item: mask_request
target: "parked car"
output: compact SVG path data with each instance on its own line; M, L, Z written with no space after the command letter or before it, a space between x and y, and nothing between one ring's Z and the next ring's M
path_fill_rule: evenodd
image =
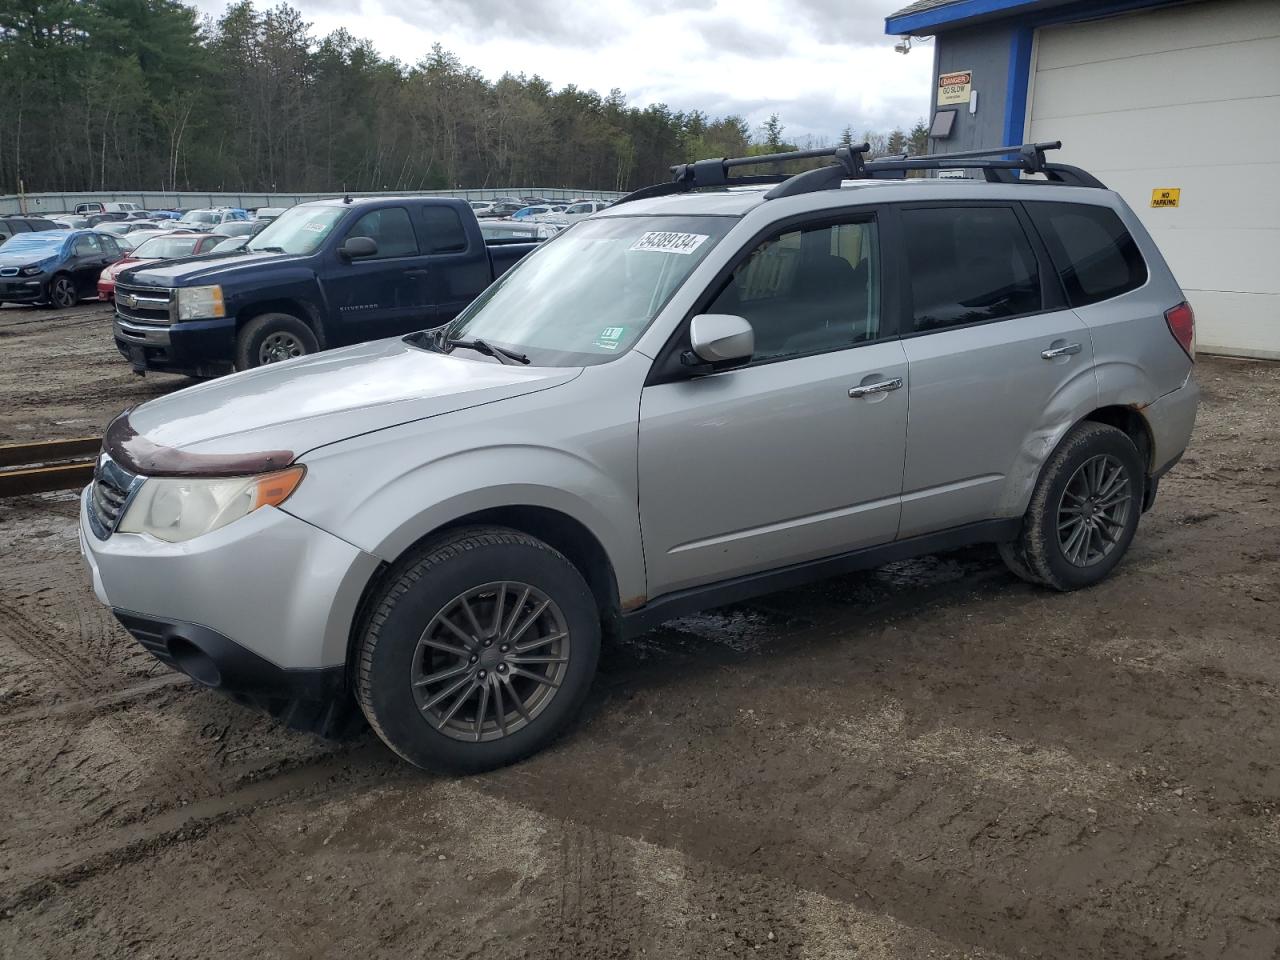
M242 236L255 236L269 224L269 220L245 220L243 221L227 221L212 228L211 233L225 237Z
M113 238L88 230L65 231L52 230L17 234L0 245L0 304L45 302L57 309L72 307L82 298L94 295L97 278L104 268L124 255Z
M253 219L260 221L270 221L275 219L288 208L282 207L263 207L255 210L253 214Z
M25 233L46 231L59 229L59 225L51 220L39 217L21 216L6 216L0 218L0 243L13 236Z
M492 203L485 201L472 200L468 202L474 214L479 218L485 218L499 215L494 212L494 207Z
M77 215L86 216L105 213L128 213L141 210L139 205L129 202L87 202L76 205L73 212Z
M212 252L223 239L214 234L166 232L148 238L102 271L97 282L98 298L103 301L113 301L116 276L123 270L151 263L189 257Z
M490 215L496 217L509 217L518 211L523 209L526 205L517 200L512 201L508 200L496 200L489 204Z
M533 219L541 215L552 213L553 209L550 205L540 204L527 206L517 211L510 216L516 220Z
M87 217L74 215L62 214L50 215L50 222L54 223L56 229L87 229L92 227L92 225Z
M565 207L556 219L569 223L585 218L605 209L610 205L606 202L589 200L575 202Z
M122 272L117 279L115 338L118 349L137 371L158 370L205 376L254 367L327 348L440 325L450 320L485 287L537 244L487 245L465 201L439 198L387 198L320 201L291 207L245 246L246 256L145 267Z
M546 745L569 721L587 693L604 633L633 635L676 616L818 578L964 545L995 542L1016 575L1062 591L1097 584L1120 563L1164 475L1186 449L1196 414L1193 313L1150 236L1125 201L1081 170L1033 163L1027 150L1019 162L1058 181L846 180L920 168L920 160L815 169L769 188L693 193L699 173L663 186L668 195L624 201L573 226L490 287L446 328L306 358L151 400L109 426L95 482L82 497L80 535L97 595L144 646L168 665L301 725L328 728L353 701L397 755L422 766L475 771L514 761ZM206 311L223 298L197 291L177 309ZM304 228L339 205L313 205L291 222Z
M87 218L91 227L95 227L103 223L112 222L124 222L128 220L128 213L120 211L108 211L106 212L90 214Z
M236 208L211 208L207 209L197 209L189 211L180 218L179 223L183 229L203 231L208 231L221 224L233 221L247 221L249 217L246 211Z
M155 220L171 220L175 221L181 219L182 213L174 210L154 210L147 213L148 218Z
M115 236L119 236L139 231L156 230L156 224L149 224L144 221L123 220L125 221L105 221L99 223L92 228L97 232Z
M251 237L247 236L228 237L224 237L220 235L212 235L217 237L218 241L211 252L221 253L238 251L244 249Z
M484 219L479 224L481 232L486 241L539 240L549 239L558 233L562 225L552 223L506 220Z

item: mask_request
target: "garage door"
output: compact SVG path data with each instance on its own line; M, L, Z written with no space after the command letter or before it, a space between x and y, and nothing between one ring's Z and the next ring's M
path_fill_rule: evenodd
M1063 140L1062 160L1082 166L1125 197L1150 230L1196 310L1201 350L1280 359L1280 3L1275 0L1212 0L1091 22L1041 28L1036 35L1027 115L1029 140ZM1179 188L1179 206L1152 208L1152 190Z

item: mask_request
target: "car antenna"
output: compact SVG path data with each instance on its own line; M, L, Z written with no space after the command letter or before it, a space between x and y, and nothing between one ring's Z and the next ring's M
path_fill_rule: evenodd
M347 192L344 184L344 189L343 204L350 204L353 202L351 197L348 191Z

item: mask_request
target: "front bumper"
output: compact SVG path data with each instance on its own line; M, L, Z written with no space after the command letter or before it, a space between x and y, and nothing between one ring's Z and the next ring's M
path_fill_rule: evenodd
M28 303L40 301L45 299L45 284L46 278L42 276L35 278L6 278L0 282L0 301L18 303Z
M124 319L117 314L112 325L118 351L138 372L151 371L178 373L194 376L216 376L230 371L234 364L235 336L235 318L224 318L165 324L141 323Z
M144 535L116 533L100 541L89 527L86 515L87 488L81 502L80 541L96 593L140 643L166 664L205 685L264 707L275 715L293 715L293 725L316 728L304 718L324 715L330 706L346 704L345 677L349 637L364 588L380 564L373 556L279 509L264 507L216 531L183 543L169 544Z

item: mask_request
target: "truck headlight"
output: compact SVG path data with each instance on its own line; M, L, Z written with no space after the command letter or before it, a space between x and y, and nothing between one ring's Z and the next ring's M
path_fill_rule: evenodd
M264 506L278 506L291 495L303 478L305 466L296 465L283 470L257 476L230 478L149 478L142 485L118 527L119 532L144 533L168 542L182 542L215 530Z
M177 320L186 320L218 318L226 316L222 290L220 285L212 285L177 289Z

